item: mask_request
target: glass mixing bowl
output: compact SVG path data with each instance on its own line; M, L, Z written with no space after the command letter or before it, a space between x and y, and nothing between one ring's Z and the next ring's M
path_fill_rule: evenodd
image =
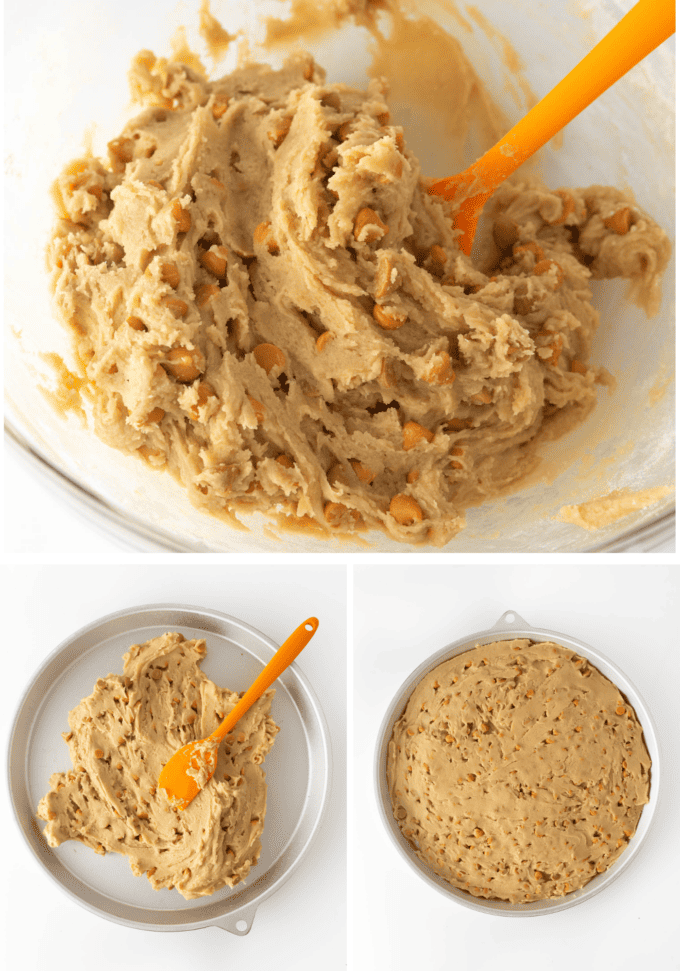
M239 531L191 507L182 489L171 479L105 446L72 415L62 418L41 390L55 381L44 354L55 351L69 360L69 343L52 310L43 253L54 217L48 189L64 163L83 152L83 133L88 129L97 155L130 115L125 73L134 54L143 47L168 56L170 35L184 23L191 46L202 49L197 32L199 4L134 4L128 0L111 7L67 0L59 5L42 5L39 18L30 7L15 5L7 16L7 193L5 410L9 439L29 465L95 525L103 526L122 543L141 550L256 552L441 552L432 548L403 546L375 532L355 544L339 538L321 539L298 533L276 534L264 516L247 520L248 531ZM674 503L671 495L594 533L555 520L561 506L604 495L615 489L641 490L672 483L674 472L674 328L673 271L666 271L660 312L651 319L625 299L626 286L618 280L595 284L595 304L603 317L591 357L614 373L618 387L613 395L601 390L599 404L581 428L543 449L546 469L563 469L556 476L535 482L516 494L469 511L467 528L446 547L445 552L560 552L650 550L672 543ZM672 236L674 206L673 47L668 41L578 117L563 134L560 146L542 150L541 174L549 186L607 184L632 188L640 205ZM577 6L569 0L478 0L475 19L449 2L430 0L417 7L460 38L468 56L511 123L527 111L527 90L539 95L550 89L623 14L628 5L613 1ZM445 157L436 94L429 106L398 100L390 105L426 175L442 176L456 170ZM369 33L352 25L303 43L327 69L329 80L364 85L371 57ZM285 15L287 8L277 1L245 3L223 0L211 8L231 32L243 26L251 37L263 36L260 14ZM233 54L214 72L216 77L233 66Z

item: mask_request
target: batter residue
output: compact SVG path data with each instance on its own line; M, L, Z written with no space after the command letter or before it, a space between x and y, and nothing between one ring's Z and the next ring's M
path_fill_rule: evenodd
M638 510L648 507L671 493L671 487L667 486L633 492L629 490L616 490L604 496L597 497L577 505L567 505L561 508L558 519L564 522L575 524L589 530L593 530L612 523Z

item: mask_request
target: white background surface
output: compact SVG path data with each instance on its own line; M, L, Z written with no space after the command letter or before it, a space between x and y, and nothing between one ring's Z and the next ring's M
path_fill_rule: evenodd
M260 905L249 936L240 938L214 927L183 933L154 933L127 928L99 918L75 904L47 877L22 840L3 792L3 886L8 968L18 971L83 968L110 971L123 969L198 968L263 971L294 967L298 971L317 971L319 953L324 953L323 968L338 971L346 966L345 714L346 710L346 574L343 567L159 565L56 567L4 567L2 592L5 598L3 719L6 739L22 690L45 657L65 638L85 624L115 610L146 603L175 602L220 610L253 625L279 644L309 615L319 616L320 629L296 662L309 680L325 714L332 740L333 781L330 805L319 833L301 864L284 886Z
M354 567L354 702L350 840L355 849L352 905L354 971L382 968L403 971L420 967L464 971L564 971L596 969L674 971L679 968L677 923L677 880L680 844L680 740L678 736L678 685L680 677L677 613L680 573L676 566L488 566ZM374 798L373 764L375 745L383 716L404 679L424 660L453 641L491 627L510 608L518 613L532 626L550 629L582 640L617 664L635 685L655 719L665 770L657 816L639 855L614 883L590 900L558 915L512 918L479 914L450 901L419 878L399 855L384 830Z

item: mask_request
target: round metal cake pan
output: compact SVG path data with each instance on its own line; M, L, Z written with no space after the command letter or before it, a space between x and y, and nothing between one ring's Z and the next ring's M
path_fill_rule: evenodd
M122 671L122 655L130 646L169 631L206 639L207 653L201 669L218 684L238 692L246 689L279 647L270 638L238 619L216 611L180 605L157 604L117 611L83 628L62 642L37 671L22 697L11 731L8 758L9 792L17 821L25 842L44 870L71 899L99 916L130 927L158 931L186 931L214 925L240 936L249 933L257 907L284 884L301 862L321 824L330 789L331 769L330 739L324 715L311 686L294 662L276 682L271 714L281 730L265 762L268 804L260 860L242 884L196 900L186 900L175 890L154 891L147 879L133 876L126 857L110 853L103 857L74 840L52 849L42 836L42 823L35 815L39 799L48 791L50 774L71 768L68 750L60 732L68 730L67 713L90 692L98 677Z
M396 693L383 719L379 732L374 761L374 779L380 816L393 845L412 869L427 883L453 901L478 912L509 917L537 916L556 913L585 902L610 885L630 864L637 855L648 833L658 804L661 778L660 756L656 730L647 706L630 680L615 664L600 652L571 636L545 629L533 628L513 610L505 612L492 628L460 639L432 655L410 674ZM651 762L649 802L644 806L637 829L626 851L603 873L595 877L583 888L560 897L523 904L513 904L507 901L479 899L453 886L428 867L416 856L403 836L393 815L387 780L387 753L394 725L401 716L414 689L427 674L444 661L481 645L518 637L526 637L536 641L550 640L586 658L616 685L635 710L643 731Z

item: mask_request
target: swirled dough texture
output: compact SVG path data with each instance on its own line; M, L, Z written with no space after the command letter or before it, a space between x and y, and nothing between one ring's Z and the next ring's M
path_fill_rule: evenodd
M388 752L387 775L395 817L403 834L421 860L451 884L478 897L522 903L563 895L578 889L609 867L626 849L649 797L650 760L635 712L615 685L585 659L553 643L519 639L484 645L450 659L432 670L415 689L394 729Z
M262 763L279 729L268 714L274 690L267 691L239 721L235 730L220 744L215 775L183 812L171 806L164 789L156 788L161 769L179 747L209 735L238 701L239 694L217 687L198 667L206 652L204 640L185 640L180 633L168 633L140 645L133 645L124 656L124 675L111 674L97 681L94 691L69 713L70 731L65 736L74 768L51 775L49 791L38 806L38 816L48 822L43 834L52 847L75 838L98 853L115 852L128 856L134 875L146 875L154 889L175 888L187 899L197 898L240 883L259 859L266 807L266 785Z
M380 529L397 541L445 545L465 524L465 510L512 487L536 466L536 447L581 422L593 407L603 371L587 362L598 316L591 303L590 279L620 276L631 280L637 293L652 299L670 252L667 237L629 198L612 187L556 190L529 181L503 186L493 201L493 238L482 270L459 251L447 204L428 194L417 160L390 119L383 83L373 79L365 91L326 82L322 69L302 53L277 70L250 64L211 84L194 69L144 52L137 57L130 76L134 96L148 106L109 146L109 159L84 158L69 165L56 185L62 217L48 252L58 309L73 328L94 401L95 429L106 442L180 478L194 503L228 518L257 510L328 534Z

